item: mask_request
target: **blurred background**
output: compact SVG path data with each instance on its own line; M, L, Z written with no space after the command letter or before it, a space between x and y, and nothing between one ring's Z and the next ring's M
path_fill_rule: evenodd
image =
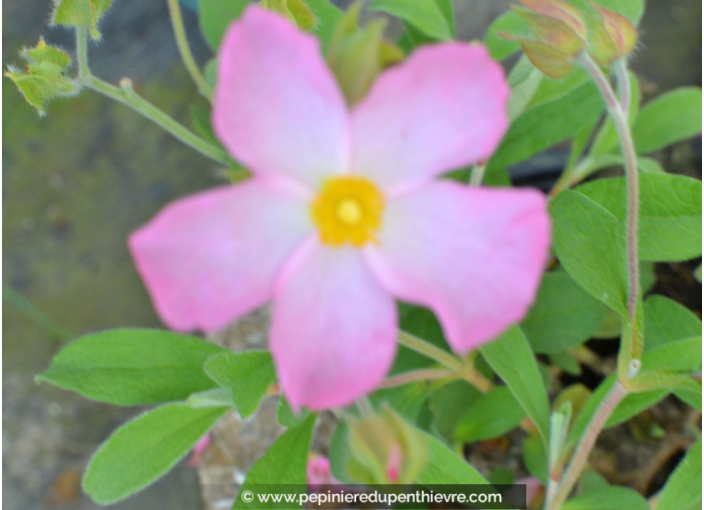
M221 183L217 166L127 108L86 90L77 98L57 100L50 104L46 118L39 118L7 78L3 82L3 482L3 507L12 510L97 508L80 490L80 476L92 452L118 425L142 410L102 405L44 384L38 387L32 378L46 369L52 356L70 339L89 332L118 327L161 327L126 250L125 237L172 200ZM104 40L90 47L91 68L96 75L113 82L126 75L132 78L139 93L190 127L188 107L198 96L182 66L172 34L165 0L116 1L100 25ZM646 99L680 85L701 85L702 4L697 0L649 0L641 27L641 45L632 65L643 81ZM3 65L20 62L18 51L25 45L35 45L41 33L51 43L73 51L73 31L47 27L52 0L6 0L3 4ZM112 508L119 509L202 509L196 472L184 462L154 486ZM482 38L490 22L509 7L508 0L456 0L459 36L465 40ZM669 157L670 169L700 176L701 141ZM212 54L198 33L196 13L184 8L186 27L197 59L204 63Z

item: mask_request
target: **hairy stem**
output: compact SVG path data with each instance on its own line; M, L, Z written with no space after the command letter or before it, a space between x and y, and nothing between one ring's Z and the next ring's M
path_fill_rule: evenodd
M454 356L422 339L403 331L398 331L398 340L400 344L425 356L436 361L449 369L459 377L465 380L474 386L483 393L488 392L494 385L475 369L473 362L464 363Z
M89 74L85 80L85 85L90 88L110 98L129 106L167 131L181 141L195 150L221 164L227 166L231 165L231 160L224 150L204 140L176 121L171 117L137 94L132 87L131 81L125 78L121 79L121 88L116 87Z
M76 27L76 48L78 68L78 77L81 82L90 74L88 66L87 31L87 27Z
M86 27L77 27L76 32L76 50L78 65L78 81L81 85L87 87L128 106L158 125L184 143L195 150L221 164L230 167L232 162L227 153L221 148L201 138L152 104L144 99L135 92L129 79L123 78L120 83L120 87L116 87L92 75L88 66L87 31Z
M621 109L628 118L631 104L631 89L626 60L622 58L617 61L614 65L614 68L619 89Z
M443 350L422 339L403 331L399 330L398 335L398 340L400 344L433 360L457 373L463 372L464 367L460 360Z
M583 469L589 454L594 445L599 433L614 410L629 392L617 381L616 381L592 417L576 448L570 464L561 479L552 497L546 501L545 510L558 510L570 494Z
M212 99L212 93L191 52L186 35L180 8L178 0L167 0L169 9L171 22L180 54L186 69L197 86L200 93L210 100Z
M639 181L638 180L637 157L628 120L628 114L630 89L624 63L623 73L626 81L621 88L624 93L620 101L616 96L609 82L597 64L584 52L577 58L591 76L602 94L617 131L625 163L627 190L627 214L626 231L628 275L628 300L627 305L630 324L624 328L621 350L619 354L619 378L623 383L629 378L627 373L632 360L640 358L643 347L641 331L638 321L638 313L640 294L638 250Z
M445 369L421 369L407 372L394 376L389 377L383 381L379 388L387 388L399 386L418 381L426 381L450 378L456 378L457 374L453 370Z

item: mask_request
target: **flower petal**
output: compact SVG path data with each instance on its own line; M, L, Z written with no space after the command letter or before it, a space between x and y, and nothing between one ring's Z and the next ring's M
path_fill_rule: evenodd
M237 317L271 300L276 275L286 258L313 228L309 219L305 197L298 196L282 182L256 178L238 185L223 187L181 199L169 205L150 222L130 236L129 245L138 270L145 283L160 317L172 329L186 331L198 328L208 331L220 329Z
M270 345L283 391L292 406L319 409L347 405L356 398L372 390L380 383L392 364L396 348L397 316L395 302L379 285L367 268L359 251L352 248L329 248L319 245L317 240L306 244L289 262L277 286L273 309L273 320Z
M357 106L352 114L352 136L353 140L352 171L370 177L387 190L406 189L447 171L485 159L495 150L508 125L506 107L509 91L501 66L492 60L483 45L463 43L447 43L420 48L413 53L406 62L383 73L377 80L366 99Z
M435 312L442 325L449 344L456 351L464 352L492 339L510 325L523 317L534 299L548 254L550 227L545 196L534 190L502 190L483 188L470 188L448 181L438 181L419 190L390 200L379 240L381 245L365 248L365 255L375 273L385 287L400 299L427 306Z
M218 76L213 105L213 126L219 138L234 157L258 174L285 174L315 187L324 175L347 171L349 154L349 131L346 105L333 76L322 59L317 39L300 31L283 17L256 6L249 6L240 21L232 24L225 36L218 58Z

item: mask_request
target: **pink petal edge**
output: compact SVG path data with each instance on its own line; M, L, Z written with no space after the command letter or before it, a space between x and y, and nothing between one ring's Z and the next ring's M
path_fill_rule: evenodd
M236 186L225 186L177 200L166 207L153 219L130 236L128 244L136 265L162 321L175 331L188 331L199 328L208 331L218 330L240 316L271 300L276 275L297 245L313 231L307 208L307 197L298 195L283 181L255 178Z
M379 246L370 246L365 249L365 258L381 283L390 293L403 300L429 307L437 314L452 350L465 352L493 339L509 326L523 318L535 298L548 255L550 228L546 197L535 190L504 190L484 188L471 188L448 181L437 181L418 190L389 201Z
M495 150L508 126L506 107L510 91L501 66L491 59L484 45L455 42L429 46L418 49L403 63L386 71L379 76L368 95L352 112L352 172L370 177L391 193L399 193L421 184L442 173L488 158Z
M349 121L345 102L334 78L324 61L316 38L299 30L282 16L254 5L246 9L241 19L230 26L224 38L218 58L218 75L213 104L213 126L218 137L233 156L257 174L277 174L289 177L316 188L325 176L347 171L349 164Z
M314 410L347 405L378 386L390 368L396 352L397 315L395 302L379 285L368 270L358 250L347 248L330 249L320 245L316 239L311 239L288 261L287 266L281 274L275 291L270 346L283 392L294 409L304 406Z

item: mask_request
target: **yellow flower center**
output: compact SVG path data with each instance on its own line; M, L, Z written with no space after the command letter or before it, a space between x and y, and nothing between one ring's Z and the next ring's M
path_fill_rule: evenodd
M347 244L359 247L371 241L376 242L375 233L380 227L384 205L384 197L375 184L363 177L349 175L332 178L324 183L319 193L311 204L311 213L315 223L318 228L321 241L325 244L333 246L340 246Z

